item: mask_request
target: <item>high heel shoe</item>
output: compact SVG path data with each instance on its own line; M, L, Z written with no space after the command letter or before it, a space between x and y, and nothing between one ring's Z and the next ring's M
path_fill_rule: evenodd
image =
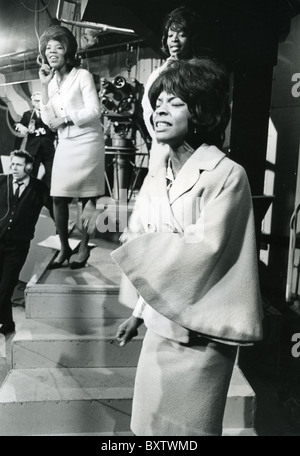
M67 261L68 265L69 263L70 258L73 253L71 249L70 249L65 257L60 261L54 261L48 265L47 269L49 270L58 269L62 267L65 261Z
M79 261L81 262L75 260L71 263L70 268L74 270L74 269L78 269L84 267L86 265L87 261L88 260L90 256L90 252L88 252L88 255L83 259L85 260Z

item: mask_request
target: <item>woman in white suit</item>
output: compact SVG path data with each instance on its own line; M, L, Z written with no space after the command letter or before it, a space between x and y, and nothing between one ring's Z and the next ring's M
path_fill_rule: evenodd
M61 267L65 261L69 259L72 253L68 240L68 221L69 215L68 204L73 197L81 199L84 207L87 201L91 199L95 203L95 199L104 193L104 143L100 120L100 103L92 75L86 70L79 67L79 61L76 57L77 43L73 34L65 27L56 25L48 28L40 38L40 51L42 63L39 73L42 89L42 100L41 111L43 121L53 129L58 131L58 144L55 154L52 173L51 194L53 196L55 221L61 242L61 249L55 261L48 266L52 269ZM70 265L74 269L84 266L89 257L88 241L89 237L83 225L82 230L82 238L76 260Z
M123 234L123 245L111 253L112 257L135 287L140 296L131 317L120 326L116 336L120 346L124 346L137 334L139 326L144 322L147 329L138 363L134 392L131 426L134 435L192 436L221 435L225 405L238 345L253 344L262 338L262 309L258 278L258 270L252 200L246 173L242 167L224 155L221 149L230 114L228 99L228 77L223 68L209 58L190 61L173 61L158 77L150 89L149 96L154 111L152 121L157 140L170 145L170 156L161 156L161 160L146 176L129 223L127 232Z

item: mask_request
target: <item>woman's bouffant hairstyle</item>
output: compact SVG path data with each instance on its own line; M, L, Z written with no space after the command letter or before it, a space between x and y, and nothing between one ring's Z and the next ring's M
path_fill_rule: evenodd
M54 25L47 28L40 38L40 44L39 49L40 53L39 58L40 62L43 60L48 64L45 54L46 48L49 41L52 40L58 41L62 44L66 51L65 53L66 65L67 70L70 71L71 69L80 65L80 59L76 58L76 54L78 46L76 39L72 33L68 28L58 25Z
M181 31L185 32L190 42L190 49L191 53L190 58L191 58L199 54L199 47L200 39L199 35L201 28L201 21L200 17L194 12L190 10L186 7L182 6L172 11L166 18L163 27L163 31L161 43L161 48L165 55L170 56L169 50L167 44L168 34L170 29L174 31Z
M225 137L225 131L230 119L229 88L229 76L225 68L214 60L210 58L195 58L188 60L175 60L170 62L164 71L162 71L149 90L149 99L153 110L155 110L156 102L158 98L163 91L176 96L186 103L191 115L188 134L186 140L192 147L197 148L203 143L222 147Z

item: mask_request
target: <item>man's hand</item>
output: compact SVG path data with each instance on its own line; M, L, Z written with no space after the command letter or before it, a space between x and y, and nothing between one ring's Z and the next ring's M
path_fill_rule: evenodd
M27 127L20 123L17 123L15 126L15 130L21 133L21 135L25 136L26 135L28 131Z

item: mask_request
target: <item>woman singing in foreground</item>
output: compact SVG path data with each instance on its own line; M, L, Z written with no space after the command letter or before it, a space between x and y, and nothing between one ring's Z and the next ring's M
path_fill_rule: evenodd
M123 236L124 244L112 253L113 258L135 287L140 296L131 317L120 325L116 337L122 347L137 335L138 327L144 322L147 329L139 359L136 376L132 411L131 428L135 435L192 436L221 435L225 405L238 345L253 344L262 338L262 310L259 283L252 200L246 173L242 167L225 156L221 149L230 115L228 96L229 83L226 72L214 61L205 58L188 61L174 61L160 74L150 89L149 96L154 113L152 119L157 140L170 146L170 155L161 159L145 178L126 232Z
M60 268L66 260L69 260L72 253L68 239L69 204L74 197L82 201L83 208L88 201L96 202L96 198L104 194L104 144L103 135L100 123L100 103L92 75L86 70L79 67L79 61L76 57L77 43L72 33L65 27L53 25L45 31L40 40L40 49L42 64L39 73L42 89L42 99L41 110L43 121L53 129L58 131L58 144L55 154L52 173L51 189L54 205L54 216L61 243L61 249L55 261L49 265L49 269ZM71 263L71 268L76 269L84 266L89 258L88 235L87 226L82 226L82 238L76 260Z

